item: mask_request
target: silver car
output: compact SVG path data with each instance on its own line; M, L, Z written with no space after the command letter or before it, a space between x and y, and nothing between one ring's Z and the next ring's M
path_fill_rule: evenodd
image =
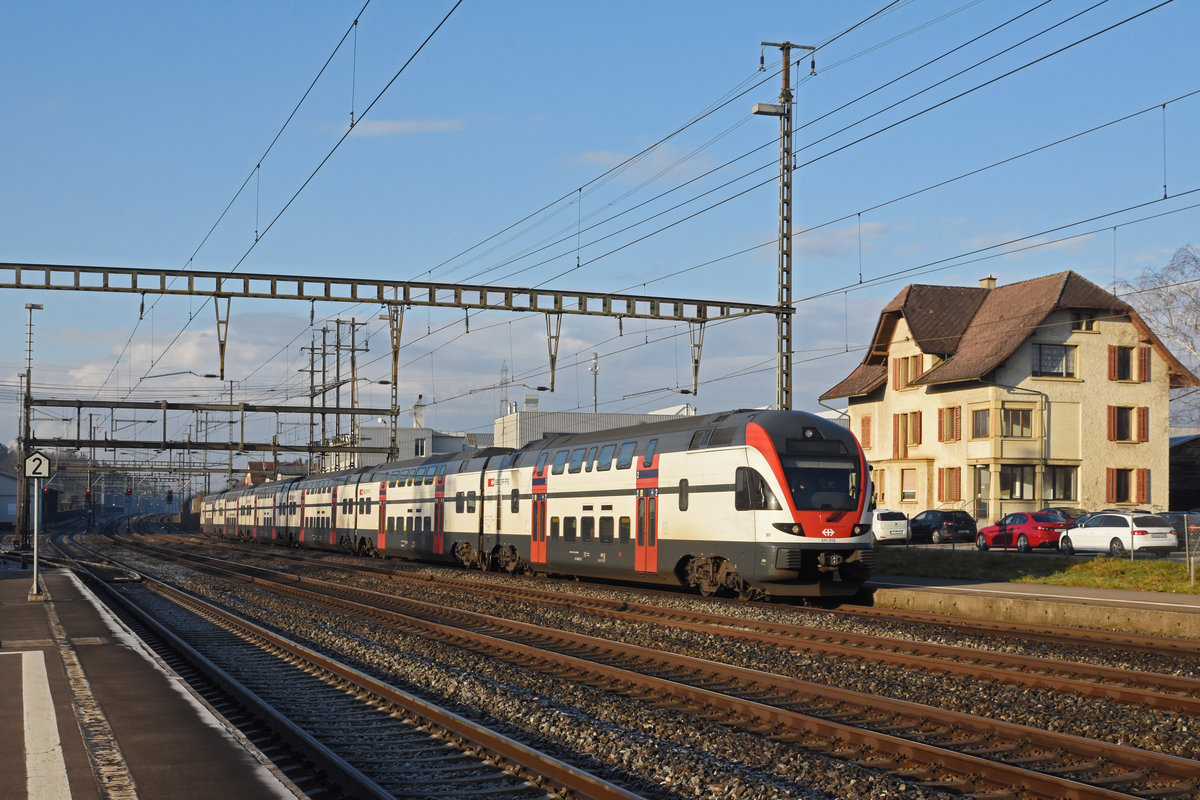
M1082 525L1070 528L1059 540L1059 549L1068 556L1076 552L1107 551L1115 557L1127 554L1130 550L1150 552L1161 556L1169 554L1177 545L1176 532L1165 519L1158 515L1139 512L1101 512L1089 516Z

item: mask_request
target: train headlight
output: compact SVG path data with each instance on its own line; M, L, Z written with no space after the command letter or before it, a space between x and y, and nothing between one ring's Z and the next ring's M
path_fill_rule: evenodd
M774 523L773 526L777 529L783 532L791 535L802 536L805 534L801 524L792 522L794 523Z
M870 532L871 528L871 524L854 524L852 535L857 536L864 535Z

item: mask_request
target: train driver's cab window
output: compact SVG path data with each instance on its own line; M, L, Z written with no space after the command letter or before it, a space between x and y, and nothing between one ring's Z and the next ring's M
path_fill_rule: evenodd
M618 455L617 462L617 469L629 469L633 462L634 453L636 448L636 442L626 442L621 445Z
M608 471L611 467L614 454L616 450L616 445L609 444L602 447L600 451L596 466L597 471Z
M779 510L781 507L770 487L757 471L748 467L738 467L735 474L735 509L740 510Z
M800 510L853 510L857 508L860 478L858 461L850 459L803 459L793 456L782 456L781 461L787 488L791 494L794 506Z

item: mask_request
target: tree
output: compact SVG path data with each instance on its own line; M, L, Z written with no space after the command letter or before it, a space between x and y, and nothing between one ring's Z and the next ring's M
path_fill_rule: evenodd
M1178 248L1168 264L1160 269L1146 268L1133 283L1122 282L1122 298L1130 303L1183 364L1194 373L1200 375L1200 253L1193 245ZM1200 426L1200 388L1185 388L1171 391L1171 424L1182 426Z

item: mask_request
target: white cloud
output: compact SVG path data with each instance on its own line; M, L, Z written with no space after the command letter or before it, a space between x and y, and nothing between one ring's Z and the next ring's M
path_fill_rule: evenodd
M363 120L355 124L352 135L359 136L380 137L417 134L454 132L462 130L465 126L465 121L461 119L422 119L400 120Z

